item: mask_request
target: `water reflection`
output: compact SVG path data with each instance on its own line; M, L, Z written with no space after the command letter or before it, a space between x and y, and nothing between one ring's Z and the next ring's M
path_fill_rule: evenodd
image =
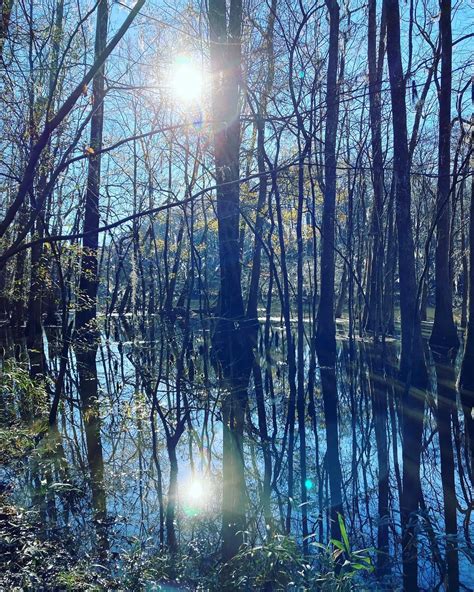
M390 487L389 480L390 471L389 462L388 436L389 432L388 419L388 387L390 380L387 370L387 344L382 345L378 343L372 348L362 346L368 366L369 382L373 412L374 429L377 454L378 476L377 474L378 488L377 511L377 573L380 578L384 578L390 571L389 552L389 491Z
M176 321L142 329L116 323L96 351L71 351L57 430L50 433L30 460L28 470L17 473L16 499L39 510L47 530L66 529L77 542L78 553L93 550L104 560L134 541L157 551L166 546L172 551L196 541L212 557L218 547L221 527L222 422L218 381L213 372L208 328L196 323L187 328ZM332 537L340 538L338 513L343 514L352 547L373 548L378 586L388 590L399 589L402 579L402 554L411 560L409 567L420 588L454 590L474 585L470 569L471 543L472 482L467 417L455 387L457 368L452 357L432 356L431 385L422 402L403 410L404 386L396 380L399 343L394 340L379 345L340 336L334 363L319 368L313 350L305 349L306 417L306 463L304 484L306 491L309 540L326 543ZM299 487L294 487L291 501L288 492L288 460L282 452L288 414L288 372L283 334L277 321L262 323L251 383L243 449L249 533L255 543L272 531L286 529L288 503L292 507L290 530L301 542L303 517ZM416 499L416 517L407 530L412 539L402 541L401 520L413 520L414 516L403 516L404 453L414 463L405 467L414 486L405 493ZM50 368L57 368L62 345L49 332L44 356ZM295 425L294 452L294 482L299 483L299 434ZM5 353L16 351L10 339L4 348ZM28 349L16 346L24 358Z
M79 384L79 391L81 406L81 415L84 427L88 466L90 473L91 501L93 516L93 521L96 527L97 539L97 546L100 557L105 557L108 548L107 529L107 507L104 483L104 464L101 431L100 407L96 358L96 349L77 352L77 372Z
M444 519L446 538L446 548L445 553L446 575L443 579L447 590L454 591L459 589L459 565L457 531L457 508L455 466L455 461L452 437L453 429L453 417L457 412L456 405L455 376L454 361L452 355L433 352L437 382L437 400L436 417L438 428L444 510Z

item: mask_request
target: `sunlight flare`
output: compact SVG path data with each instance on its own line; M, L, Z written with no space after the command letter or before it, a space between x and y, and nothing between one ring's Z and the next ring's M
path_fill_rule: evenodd
M181 497L183 504L183 509L188 516L198 516L204 509L211 496L211 490L209 482L203 475L193 475L188 481L183 484Z
M188 104L198 102L202 96L204 84L204 76L200 65L184 54L176 57L171 66L169 74L169 84L170 92L174 100L181 103Z

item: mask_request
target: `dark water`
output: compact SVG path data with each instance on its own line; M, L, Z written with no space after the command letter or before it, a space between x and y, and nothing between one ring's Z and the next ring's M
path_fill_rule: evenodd
M166 513L170 468L165 431L174 432L179 418L187 417L177 448L178 473L177 482L176 534L180 548L191 548L211 558L218 557L220 530L222 435L219 393L206 321L196 321L190 332L178 322L139 329L121 324L103 337L95 358L71 355L57 431L44 438L26 465L4 468L3 480L12 484L12 496L19 505L39 511L46 530L72 538L79 554L93 552L105 558L135 547L153 551L166 541ZM370 578L382 589L399 590L401 583L401 535L399 501L402 455L399 404L404 388L397 380L398 340L390 340L375 349L369 340L347 340L344 324L339 327L336 373L339 449L342 474L342 505L351 547L379 549L371 553L377 570ZM426 395L421 461L422 509L417 523L419 583L423 590L443 589L447 574L459 573L460 589L474 589L472 533L473 492L469 448L465 432L465 413L455 388L458 361L434 360L427 348L431 385ZM284 531L288 502L288 448L282 451L289 391L283 330L276 318L266 332L262 324L260 355L273 470L271 508L276 527ZM327 542L330 531L329 516L330 498L326 449L326 426L324 421L320 370L316 367L313 392L307 392L306 437L308 527L313 540ZM265 532L261 498L264 466L254 388L251 382L245 444L245 462L249 504L249 541L260 542ZM14 357L57 369L60 346L55 328L44 335L44 352L28 353L21 343L4 342L5 359ZM291 532L301 542L302 522L299 468L299 440L296 427ZM310 353L307 349L306 373L310 366Z

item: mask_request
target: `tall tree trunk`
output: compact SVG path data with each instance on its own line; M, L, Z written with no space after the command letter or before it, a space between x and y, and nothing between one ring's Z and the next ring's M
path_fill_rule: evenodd
M438 166L437 221L436 263L435 268L435 296L436 300L434 322L430 342L430 346L444 349L457 348L459 344L457 332L453 317L452 286L449 261L450 249L450 156L451 121L452 57L451 0L440 0L441 69L441 85L439 93L439 143Z
M329 356L334 357L336 348L335 333L334 300L335 256L335 210L336 188L336 139L339 111L339 97L337 81L339 46L339 6L336 0L325 0L330 16L330 28L326 102L327 106L324 156L325 160L324 187L324 200L322 220L320 299L318 311L318 324L316 338L318 356Z
M398 235L400 292L400 308L402 328L402 349L400 366L401 376L405 380L411 375L413 385L425 386L427 378L426 366L423 354L419 316L416 307L417 288L415 274L414 247L412 224L410 208L411 201L410 165L407 141L406 102L405 96L406 86L402 68L400 40L400 20L398 0L385 0L387 12L387 53L389 69L393 118L394 166L394 174L396 201L396 218Z
M249 324L249 332L250 346L253 351L253 373L258 416L259 431L262 443L262 449L264 465L264 475L262 493L262 504L267 533L271 533L272 519L270 504L272 468L271 443L268 432L262 373L260 358L257 353L258 323L258 298L261 270L261 257L263 234L265 218L264 210L267 199L268 178L265 165L265 119L267 112L267 103L273 86L274 76L274 50L273 46L274 28L276 13L276 0L272 0L266 30L266 51L267 55L265 87L262 93L258 107L256 127L257 135L257 164L259 175L259 186L252 267L248 296L246 313Z
M461 217L460 221L461 233L461 249L462 271L461 275L462 281L462 293L461 316L460 324L463 329L465 329L467 325L468 288L468 261L466 240L465 221L466 219L464 205L464 197L465 179L463 179L461 183L460 192L460 213Z
M343 271L340 285L340 289L337 302L335 314L335 318L342 318L343 312L347 297L348 275L347 271L348 267L344 261L343 266Z
M267 115L267 105L274 81L274 64L275 60L273 44L274 30L274 25L276 14L276 0L272 0L266 32L267 73L264 87L257 110L256 119L257 143L257 164L259 175L259 187L255 228L254 250L247 305L247 316L250 321L257 321L258 291L261 268L261 260L262 240L265 218L263 210L266 203L268 179L265 163L265 119Z
M394 196L395 192L394 185L394 181L392 180L389 197L387 220L387 229L386 242L387 246L385 255L384 276L383 307L383 334L393 335L395 331L394 309L395 305L395 278L397 262L397 237L394 217Z
M46 263L43 258L43 245L39 243L31 248L31 277L28 307L27 334L28 341L32 345L41 338L42 318L44 298L44 274L47 268ZM63 26L64 4L63 0L58 0L56 7L56 15L53 30L49 82L49 102L54 105L60 46L62 35ZM43 205L34 225L32 234L33 238L43 238L46 230L45 225L46 202L52 195L45 195L41 200ZM41 195L46 189L49 169L51 168L51 146L49 142L43 157L43 171L38 184L37 193Z
M87 234L83 239L83 247L79 285L78 310L76 314L76 330L80 338L86 340L94 339L97 332L96 322L97 306L98 274L98 257L99 200L101 163L101 154L94 154L102 148L102 141L104 110L105 82L105 65L103 64L99 69L93 79L92 106L94 111L91 119L90 142L90 148L94 151L89 158L89 163L85 203L84 230ZM105 50L107 38L108 18L108 0L101 0L98 7L95 43L95 59Z
M469 259L468 316L463 356L460 373L458 381L466 426L466 437L470 455L471 475L474 475L474 418L472 412L474 408L474 183L471 178L471 196L470 211L469 234Z
M308 538L308 516L306 472L306 424L305 369L305 346L303 296L303 266L304 262L303 231L304 185L304 166L301 142L299 142L300 160L298 168L298 190L297 223L296 231L297 237L297 401L298 423L300 450L300 479L303 551L306 555L309 551Z
M225 562L235 555L243 541L243 532L245 528L246 502L243 451L243 434L248 381L251 364L251 354L246 335L245 319L241 285L241 270L239 240L239 211L240 191L239 182L240 122L239 98L240 94L242 5L241 0L231 0L227 19L226 0L210 0L208 10L211 46L212 94L212 106L215 117L214 134L214 145L217 186L217 207L220 273L219 313L214 334L214 343L220 368L222 397L223 435L223 532L222 555Z
M383 244L382 224L383 220L384 185L384 177L381 123L382 119L381 92L382 67L385 48L385 12L382 8L380 32L379 52L377 57L377 24L376 20L377 0L370 0L368 15L368 62L369 84L369 104L373 166L372 167L372 178L374 197L371 226L372 242L372 253L369 272L369 287L368 310L366 321L366 329L373 331L378 334L382 327Z
M315 342L321 370L321 375L324 411L326 425L327 459L331 498L331 537L339 540L341 536L338 519L338 513L342 513L342 476L339 455L339 444L337 414L337 392L335 366L336 360L336 335L334 303L335 255L335 211L336 189L336 139L339 111L338 68L339 42L339 6L337 0L325 0L330 16L329 49L326 102L327 106L324 156L325 160L323 217L322 222L320 299L318 311L318 323Z
M400 39L400 17L398 0L386 0L387 32L387 50L393 118L394 174L396 202L396 218L398 234L401 324L401 347L400 376L405 385L402 404L403 414L402 434L403 440L403 483L400 503L401 510L403 559L403 574L404 590L418 591L417 579L416 518L420 496L420 462L425 401L424 393L414 392L413 386L423 391L427 386L427 371L424 356L420 321L417 306L417 288L415 272L414 246L411 213L410 161L408 147L406 99L406 84L403 72Z

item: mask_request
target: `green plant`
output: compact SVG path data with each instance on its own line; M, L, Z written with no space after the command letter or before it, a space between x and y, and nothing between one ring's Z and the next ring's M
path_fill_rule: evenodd
M362 583L362 574L370 574L374 570L368 549L352 551L343 518L339 515L339 523L342 541L332 539L328 545L316 542L310 543L318 552L305 558L294 539L285 535L275 534L261 545L252 547L248 545L243 547L235 558L221 569L223 585L228 589L247 590L278 591L289 590L302 591L347 592L351 590L366 589L366 585Z
M352 550L343 518L339 513L338 519L342 540L331 539L329 546L316 542L309 543L313 546L319 548L319 561L321 574L316 580L319 590L331 592L344 592L352 590L358 587L359 576L364 573L369 574L375 570L370 555L371 549Z
M13 358L10 358L4 361L0 377L0 409L2 416L2 421L8 424L13 422L19 417L25 420L29 420L32 418L38 418L47 413L48 402L48 398L45 379L41 377L33 378L29 374L28 370Z
M23 458L34 446L34 437L30 429L18 426L11 426L7 428L0 428L0 464L5 466L16 460Z
M94 592L99 592L104 590L104 583L95 583L90 581L91 574L86 565L78 565L70 568L69 570L58 573L55 580L55 583L58 589L70 592L77 592L81 591Z
M291 537L275 534L261 545L255 546L243 546L235 558L222 568L224 586L229 589L244 590L258 590L262 589L283 590L289 590L299 585L304 581L306 572L310 567L305 561L299 550L295 541Z

